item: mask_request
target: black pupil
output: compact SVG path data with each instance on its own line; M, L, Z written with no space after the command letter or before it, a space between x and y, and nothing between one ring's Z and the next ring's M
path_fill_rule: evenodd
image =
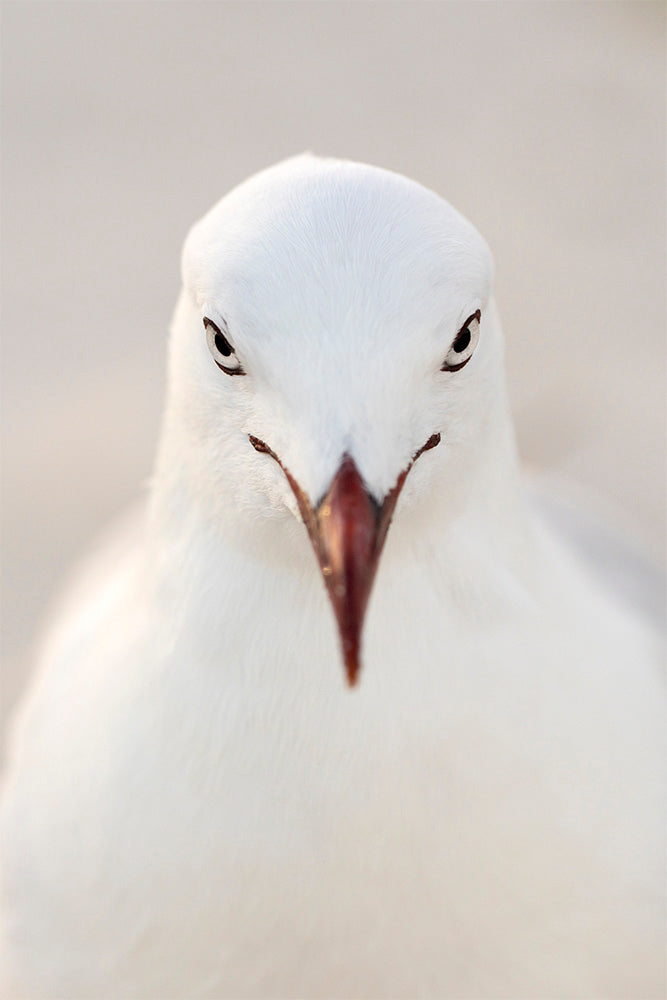
M214 339L215 345L218 352L225 357L229 357L232 353L231 347L227 341L221 333L217 332Z
M457 353L462 353L469 345L471 341L471 334L469 329L466 325L459 333L453 345L453 350Z

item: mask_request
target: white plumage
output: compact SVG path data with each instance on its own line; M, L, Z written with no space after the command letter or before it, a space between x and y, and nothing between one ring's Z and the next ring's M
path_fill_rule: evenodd
M658 998L664 993L662 690L660 632L633 602L616 597L549 515L527 501L519 473L502 372L502 334L491 295L492 261L481 236L444 201L406 178L365 166L300 156L252 178L221 201L188 236L183 257L184 287L173 322L166 414L149 505L93 559L54 624L13 735L3 803L3 957L8 997L245 997ZM268 445L315 512L348 455L371 502L381 505L413 458L435 433L440 443L417 458L398 500L376 576L363 636L363 667L355 690L345 684L335 617L288 477L269 453L254 450L249 437ZM441 371L458 333L479 309L478 347L461 371ZM223 336L207 346L206 317ZM232 378L218 367L224 360L247 374ZM226 338L234 354L214 353Z

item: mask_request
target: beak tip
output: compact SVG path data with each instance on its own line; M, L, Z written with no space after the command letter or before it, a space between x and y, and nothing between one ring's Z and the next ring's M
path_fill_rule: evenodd
M345 657L345 668L348 686L352 688L357 686L361 666L356 649Z

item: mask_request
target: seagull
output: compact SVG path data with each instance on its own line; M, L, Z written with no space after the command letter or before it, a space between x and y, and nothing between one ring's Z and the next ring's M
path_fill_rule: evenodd
M182 256L183 286L171 328L166 409L148 502L101 543L66 594L42 645L39 668L12 731L2 805L2 963L7 998L203 998L655 998L664 996L664 883L663 650L660 624L590 556L584 521L529 492L519 464L503 374L503 337L493 296L491 251L474 227L443 199L410 179L376 167L305 155L264 170L229 193L189 232ZM539 338L540 315L529 318Z

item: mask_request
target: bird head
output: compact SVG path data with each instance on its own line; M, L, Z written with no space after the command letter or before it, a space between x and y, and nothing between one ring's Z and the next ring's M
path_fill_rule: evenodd
M347 677L352 685L358 678L363 622L385 539L400 499L401 516L451 482L458 456L469 453L487 418L500 363L500 332L490 300L492 262L488 247L472 225L435 193L397 174L360 164L304 156L281 163L253 177L227 195L188 234L182 260L184 288L173 325L170 393L182 440L181 457L216 517L241 519L251 526L266 518L294 518L308 534L336 618Z

